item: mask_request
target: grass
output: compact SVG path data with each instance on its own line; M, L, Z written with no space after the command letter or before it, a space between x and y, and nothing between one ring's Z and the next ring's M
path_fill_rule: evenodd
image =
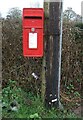
M15 81L11 81L11 79L7 87L2 90L3 98L2 96L3 102L4 102L6 107L4 109L3 107L2 113L2 117L5 118L32 118L36 119L36 118L40 119L45 118L72 118L70 119L74 118L78 118L75 114L70 111L69 111L66 109L62 111L58 109L54 108L50 109L47 109L45 108L43 103L40 97L41 96L37 96L32 93L27 93L20 88L18 87L17 86ZM14 100L16 100L18 103L18 111L9 111L10 107L10 103Z
M2 106L1 101L2 97L1 92L0 90L0 119L2 116L1 112L2 114Z

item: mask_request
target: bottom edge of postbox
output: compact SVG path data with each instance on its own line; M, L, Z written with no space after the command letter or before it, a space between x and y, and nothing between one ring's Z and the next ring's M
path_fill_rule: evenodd
M43 57L43 55L24 55L24 57Z

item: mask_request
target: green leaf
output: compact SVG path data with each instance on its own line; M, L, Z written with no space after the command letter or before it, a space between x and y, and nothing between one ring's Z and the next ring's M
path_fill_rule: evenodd
M39 117L38 113L34 113L36 114L30 115L30 118L39 118Z

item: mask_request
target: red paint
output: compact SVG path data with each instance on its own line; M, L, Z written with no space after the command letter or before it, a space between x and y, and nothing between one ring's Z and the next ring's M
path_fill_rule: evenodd
M23 55L27 57L42 57L43 55L43 33L44 27L43 29L44 23L44 9L42 8L24 8L23 11ZM37 33L37 48L29 48L29 33ZM35 31L31 31L32 28L35 28Z

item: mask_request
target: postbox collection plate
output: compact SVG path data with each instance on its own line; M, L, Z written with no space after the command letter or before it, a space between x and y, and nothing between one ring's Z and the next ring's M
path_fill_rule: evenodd
M35 49L33 48L37 49L37 33L29 33L29 48Z

